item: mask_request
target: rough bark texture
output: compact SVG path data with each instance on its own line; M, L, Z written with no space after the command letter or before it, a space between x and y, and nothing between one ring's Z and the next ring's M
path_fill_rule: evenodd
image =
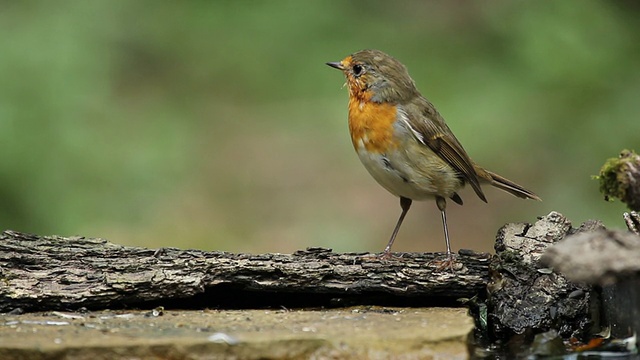
M587 329L591 321L589 306L592 294L589 286L573 283L564 276L545 267L539 260L549 246L573 233L593 231L602 228L602 224L595 221L587 222L577 229L573 228L570 221L560 213L552 212L533 224L507 224L499 231L495 247L497 253L490 265L491 281L488 285L488 320L491 335L495 338L504 339L514 334L539 333L554 328L564 337L575 336L580 337Z
M78 237L38 236L10 231L0 234L0 313L19 308L26 311L90 308L95 309L162 305L175 308L220 307L233 308L279 306L340 306L362 304L430 305L435 304L459 305L457 298L467 298L483 292L488 278L489 255L461 252L457 258L455 271L438 269L434 260L443 254L405 253L384 261L370 254L336 254L327 249L312 248L289 255L281 254L239 254L167 248L153 249L120 246L104 240Z
M602 306L600 320L610 327L612 336L620 338L629 337L640 331L640 236L630 232L601 229L593 232L577 234L570 236L548 249L542 259L547 264L573 281L600 285Z

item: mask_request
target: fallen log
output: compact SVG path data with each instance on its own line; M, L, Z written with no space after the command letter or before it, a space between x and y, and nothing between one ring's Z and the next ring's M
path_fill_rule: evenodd
M330 249L312 248L290 254L240 254L214 251L184 250L173 248L152 249L117 245L104 239L77 237L40 236L5 230L0 236L0 313L19 309L26 311L122 308L164 306L168 308L223 308L341 306L362 304L427 306L432 305L460 306L457 300L483 293L488 279L488 265L491 255L462 251L458 254L455 271L439 269L434 261L444 254L432 253L396 253L388 260L366 253L334 253Z

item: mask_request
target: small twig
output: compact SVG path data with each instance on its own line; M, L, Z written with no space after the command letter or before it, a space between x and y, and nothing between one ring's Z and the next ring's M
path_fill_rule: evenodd
M640 215L638 212L632 211L631 212L627 212L623 213L623 217L626 224L629 230L630 231L638 235L640 235Z

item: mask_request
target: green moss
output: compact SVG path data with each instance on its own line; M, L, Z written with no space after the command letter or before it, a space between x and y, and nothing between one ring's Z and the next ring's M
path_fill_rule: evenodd
M618 158L609 158L602 167L598 176L594 177L600 181L600 191L608 202L613 198L617 198L629 206L630 209L637 210L639 200L635 193L634 184L637 183L637 177L640 176L637 169L640 169L640 156L633 151L624 149L620 154Z

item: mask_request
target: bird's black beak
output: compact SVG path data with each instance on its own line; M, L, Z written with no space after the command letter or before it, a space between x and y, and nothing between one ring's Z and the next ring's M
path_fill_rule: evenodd
M326 65L340 70L344 70L344 68L341 62L327 62Z

